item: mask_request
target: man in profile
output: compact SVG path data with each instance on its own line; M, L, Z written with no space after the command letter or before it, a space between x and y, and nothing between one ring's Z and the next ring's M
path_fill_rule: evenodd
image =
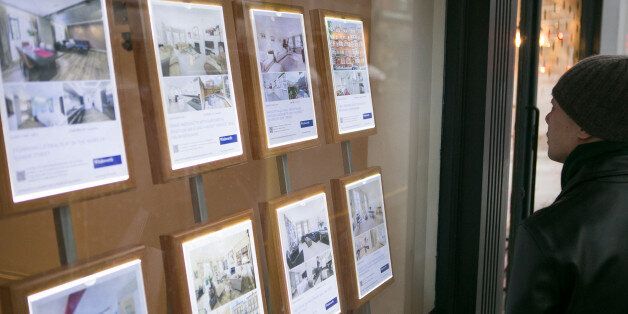
M550 159L564 164L561 179L562 191L553 204L536 212L518 227L506 304L506 313L628 313L628 56L594 56L580 61L562 76L552 91L552 111L544 118L548 124L548 154Z

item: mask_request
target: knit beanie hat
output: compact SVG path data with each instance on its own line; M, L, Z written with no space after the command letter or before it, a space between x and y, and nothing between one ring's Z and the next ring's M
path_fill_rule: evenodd
M598 55L583 59L566 72L559 80L552 91L552 96L566 113L584 130L591 135L609 141L628 142L628 56Z

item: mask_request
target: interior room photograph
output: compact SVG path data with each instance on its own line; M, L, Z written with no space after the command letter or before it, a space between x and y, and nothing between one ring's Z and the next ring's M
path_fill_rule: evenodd
M192 111L198 111L211 109L226 108L232 107L228 76L214 75L216 76L188 77L172 77L164 78L166 92L166 96L168 100L168 112L171 114Z
M156 3L152 5L153 23L155 30L155 38L157 42L160 62L163 76L215 75L228 73L225 43L223 39L222 18L220 11L195 7L188 8L176 4Z
M100 1L88 0L47 0L45 5L38 1L0 0L0 7L0 40L0 63L4 82L51 81L104 80L109 79L109 68L106 50L105 32Z
M104 121L110 121L115 120L115 113L113 97L113 92L110 81L88 81L84 82L69 82L63 83L63 98L66 116L69 124L79 124Z
M374 228L373 228L368 232L355 236L353 240L356 260L360 260L366 256L371 254L375 252L387 244L386 229L384 224L382 224Z
M231 92L229 82L229 77L225 75L214 75L210 76L202 76L200 79L201 84L200 89L203 100L203 109L210 109L227 108L232 107L230 99L231 97Z
M88 283L82 285L63 292L51 295L32 303L32 313L64 313L68 314L91 313L143 313L145 308L145 300L144 292L138 285L138 281L135 272L126 270L119 275L114 275L102 278L94 282Z
M283 217L285 232L282 232L283 242L288 245L285 252L288 266L291 269L311 259L314 259L326 251L331 250L330 246L329 233L326 217L327 213L325 208L316 209L312 211L298 208L284 212Z
M276 101L287 100L288 98L288 85L286 77L286 73L281 72L277 73L264 73L262 76L264 89L265 101L270 102Z
M356 237L379 225L384 223L383 211L380 193L381 193L381 186L375 181L349 190L349 200L351 211L351 223L353 231L353 235Z
M261 72L279 72L302 71L306 70L304 45L303 42L303 27L300 19L294 16L273 16L256 13L254 16L255 29L257 33L256 40L258 51L258 59L260 63Z
M168 102L168 111L170 114L190 111L195 111L202 110L201 94L200 87L201 85L199 77L173 77L169 78L164 78L165 83L166 95Z
M374 249L372 240L371 232L365 233L358 236L354 237L354 243L356 260L361 260L365 256L371 253Z
M200 313L205 313L217 309L246 294L256 288L255 275L249 233L245 231L229 237L214 241L196 249L190 253L190 258L194 282L197 304ZM246 301L257 302L257 297L254 293Z
M336 95L339 96L362 94L370 92L369 88L367 72L365 71L334 71L334 83L336 91Z
M66 119L63 99L61 89L61 83L55 83L53 84L29 84L28 88L23 84L9 84L5 85L4 93L7 112L9 129L13 131L26 129L57 126L67 124Z
M305 292L334 275L333 261L331 251L328 251L317 257L309 260L295 268L289 271L290 291L293 298L295 298L301 295Z

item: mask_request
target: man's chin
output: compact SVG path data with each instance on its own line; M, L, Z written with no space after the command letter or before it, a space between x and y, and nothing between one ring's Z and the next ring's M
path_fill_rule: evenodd
M548 154L549 159L555 162L562 163L565 161L566 157L557 156L549 151L548 152L547 156Z

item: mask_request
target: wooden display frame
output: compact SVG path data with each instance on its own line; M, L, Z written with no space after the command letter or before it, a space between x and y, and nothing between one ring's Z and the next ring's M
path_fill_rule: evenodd
M183 243L208 234L216 232L228 227L248 220L252 222L255 249L257 253L256 259L258 267L258 275L260 283L259 289L262 296L262 303L258 308L263 308L266 313L266 295L264 282L262 258L263 253L261 249L263 247L261 229L258 217L252 209L248 209L230 216L216 222L200 225L188 230L168 235L163 235L160 237L162 249L164 252L164 261L167 289L167 295L168 301L175 313L192 313L192 308L190 300L185 265L183 247Z
M316 58L317 70L319 74L319 88L321 96L321 101L324 113L324 119L326 139L327 143L338 143L358 138L372 135L377 133L377 124L372 128L340 134L337 121L336 98L334 88L332 68L330 57L325 21L326 17L361 21L363 23L364 37L364 41L366 52L367 64L370 64L369 60L369 22L368 18L352 14L328 10L318 9L311 11L311 18L316 50Z
M140 266L142 270L142 276L145 289L148 276L146 269L143 265L145 256L145 246L136 246L134 247L102 255L73 265L65 266L31 277L21 280L7 283L0 288L0 309L3 314L8 314L29 313L29 306L27 298L32 295L87 276L136 260L140 260ZM146 294L144 299L148 300Z
M114 12L112 4L113 0L105 0L105 8L108 19L108 27L111 49L111 56L116 76L114 79L117 87L119 115L121 125L128 176L126 180L106 184L52 195L19 202L14 202L11 188L10 175L8 171L8 159L6 153L6 147L3 128L0 129L0 217L47 209L72 203L101 197L113 194L127 191L136 187L135 183L132 157L129 153L128 144L129 135L128 126L130 122L124 118L121 100L122 96L119 86L120 80L119 76L121 64L115 59L116 51L114 37L115 30L114 19Z
M334 264L337 282L340 311L345 313L344 292L342 277L339 273L338 248L335 220L332 216L331 209L325 186L321 184L308 187L260 204L260 213L263 223L263 230L265 249L267 260L267 265L273 265L276 267L268 267L269 277L269 285L270 297L274 300L271 305L271 313L292 313L290 309L290 298L288 294L289 288L284 275L284 270L283 251L281 246L280 231L277 220L277 210L283 207L322 193L325 194L329 224L330 237L332 241L331 251L334 257Z
M317 68L313 57L314 53L310 38L311 31L309 25L307 16L303 7L297 6L268 3L237 0L233 3L238 33L238 48L240 55L242 70L243 85L250 87L245 90L245 95L249 128L251 135L251 145L254 159L261 159L284 154L294 151L320 146L320 126L315 112L314 118L316 122L317 138L271 148L267 144L266 125L264 116L263 97L260 85L253 31L249 11L255 9L302 14L303 18L309 65L310 77L313 77L313 70ZM318 108L313 86L311 86L311 95L315 111Z
M173 170L168 141L162 94L155 49L148 7L148 0L133 0L128 4L131 17L129 21L132 34L136 68L143 114L151 167L151 171L154 183L161 183L218 169L243 163L247 161L247 145L248 139L244 136L246 132L243 106L242 88L240 76L240 70L232 8L227 1L219 0L196 0L192 1L180 0L167 0L174 3L189 3L222 7L227 43L227 49L231 67L230 71L236 103L235 107L237 113L243 152L239 155Z
M334 215L336 219L338 245L342 248L343 252L354 252L354 245L352 237L350 212L349 203L346 196L346 186L376 175L380 175L381 180L381 169L378 167L372 167L365 170L343 177L331 180L333 194L334 210ZM353 253L339 255L340 262L343 267L342 272L347 303L351 310L358 309L393 283L395 277L393 272L392 276L383 282L376 288L360 298L357 283L357 278L356 267ZM392 260L392 254L390 254L391 260L391 268L394 273L394 268ZM386 218L386 227L388 231L388 221ZM386 215L384 203L384 218ZM383 192L383 181L382 183L382 194ZM389 246L390 248L390 241L388 241Z

